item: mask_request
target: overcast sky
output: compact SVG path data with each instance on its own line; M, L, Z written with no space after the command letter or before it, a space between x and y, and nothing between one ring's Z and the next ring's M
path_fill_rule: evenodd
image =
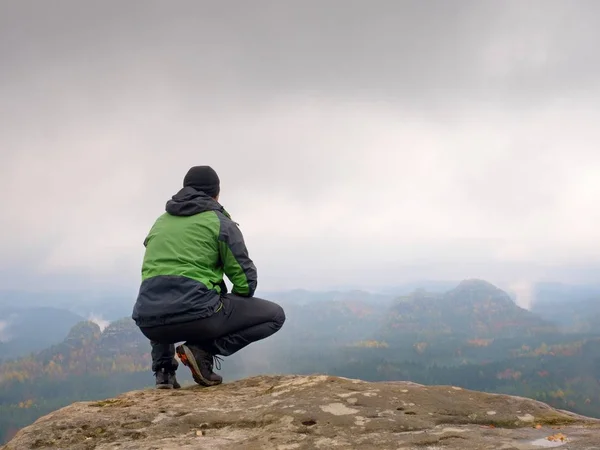
M73 282L137 287L145 234L192 165L211 164L222 178L222 202L240 225L259 270L261 289L389 285L408 279L478 277L522 287L535 280L594 281L600 256L600 1L375 1L51 1L4 0L0 4L0 265L2 287L60 286Z

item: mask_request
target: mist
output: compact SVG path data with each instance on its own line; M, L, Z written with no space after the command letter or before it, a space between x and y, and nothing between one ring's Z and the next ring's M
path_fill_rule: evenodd
M86 319L94 323L99 326L101 332L103 332L106 327L110 324L110 322L104 319L103 319L101 315L93 314L92 314Z

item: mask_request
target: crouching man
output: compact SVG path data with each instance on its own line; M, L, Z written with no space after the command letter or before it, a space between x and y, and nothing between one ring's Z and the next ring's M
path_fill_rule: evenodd
M152 369L155 374L157 388L180 388L175 376L178 365L175 355L190 369L196 383L205 386L220 385L223 377L213 372L213 366L220 370L218 356L229 356L253 342L266 338L279 330L285 322L285 313L279 305L253 296L257 286L257 270L249 255L242 234L237 225L219 202L220 181L216 172L209 166L195 166L190 169L184 178L183 188L166 203L166 211L155 221L144 242L146 248L142 266L142 280L132 317L141 331L151 341ZM223 280L224 274L233 284L232 292L228 294ZM186 341L175 348L174 344Z

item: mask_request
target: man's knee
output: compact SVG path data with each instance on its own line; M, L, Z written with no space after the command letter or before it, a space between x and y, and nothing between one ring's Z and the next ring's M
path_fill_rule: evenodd
M278 330L282 327L286 320L286 317L284 309L279 305L275 304L273 320L273 322L277 330Z

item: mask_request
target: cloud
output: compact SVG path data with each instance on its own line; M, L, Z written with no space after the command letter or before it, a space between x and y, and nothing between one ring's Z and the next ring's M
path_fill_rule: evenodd
M88 321L90 321L98 325L100 329L101 332L111 323L100 316L102 315L90 314L88 318Z
M483 277L520 283L550 276L579 277L557 268L597 265L600 243L598 198L600 161L597 101L600 65L591 46L600 35L595 19L600 5L589 2L506 2L462 2L457 5L439 1L436 8L419 3L363 2L286 4L271 2L235 5L183 2L168 6L162 2L89 5L64 1L48 6L23 3L1 6L0 39L13 44L0 49L7 68L0 76L0 190L2 197L0 270L24 267L28 277L58 277L66 273L79 275L81 281L137 283L144 235L191 165L212 164L224 182L222 201L241 226L265 287L390 284L408 277Z

